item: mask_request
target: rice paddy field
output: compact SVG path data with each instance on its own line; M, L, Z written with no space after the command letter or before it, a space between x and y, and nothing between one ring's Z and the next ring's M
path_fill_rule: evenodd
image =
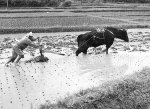
M13 109L11 108L20 109L150 109L150 68L149 69L150 62L148 61L150 58L150 16L150 4L116 4L104 3L106 4L92 5L74 6L67 8L52 8L48 7L42 8L7 8L9 9L0 8L0 40L1 44L0 51L1 61L0 92L0 109ZM90 30L97 28L102 28L108 26L113 26L128 29L128 33L130 41L130 45L128 49L125 45L124 42L116 40L110 50L110 55L106 55L102 53L94 54L94 50L90 49L87 56L80 55L79 57L75 57L74 54L77 48L77 44L76 39L78 35ZM41 36L42 41L41 42L44 46L45 55L50 57L50 61L47 63L22 63L30 57L33 58L37 51L32 49L33 55L32 57L31 55L29 49L25 50L26 57L19 66L15 66L11 65L7 68L2 66L9 57L11 53L10 49L15 42L29 31L33 32L35 36Z
M102 4L99 6L75 6L68 8L34 8L22 8L17 9L19 8L10 9L12 8L4 9L2 8L0 11L0 33L14 33L31 31L36 32L56 32L71 31L75 31L90 30L96 28L101 28L107 26L114 26L127 28L142 27L149 27L150 21L150 9L149 4Z

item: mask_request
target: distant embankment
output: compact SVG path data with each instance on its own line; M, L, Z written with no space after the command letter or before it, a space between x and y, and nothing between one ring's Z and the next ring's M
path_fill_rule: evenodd
M90 31L96 28L102 28L108 26L109 26L109 25L103 26L98 26L94 25L96 26L80 26L72 27L74 26L70 27L59 27L43 28L35 28L27 29L29 28L19 29L20 28L14 29L0 29L0 34L11 34L24 33L31 32L31 31L35 33L46 33L51 32L49 33L54 32L67 32L82 31ZM110 25L113 26L115 27L128 28L126 29L131 28L147 28L150 26L144 25Z
M0 34L19 33L23 33L31 31L34 32L38 33L45 32L62 32L81 31L89 31L96 28L102 28L108 26L112 26L126 28L139 28L137 27L144 28L149 27L148 25L140 24L142 25L126 22L127 21L122 21L118 19L117 20L109 19L102 18L89 16L83 15L79 16L41 16L23 17L25 16L19 17L0 17Z

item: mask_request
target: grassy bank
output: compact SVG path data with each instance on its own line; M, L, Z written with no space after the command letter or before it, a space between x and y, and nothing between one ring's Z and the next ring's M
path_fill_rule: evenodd
M0 34L10 34L25 33L33 31L31 32L35 33L41 33L56 32L72 32L77 31L75 32L80 31L89 31L93 30L97 28L102 28L108 26L110 26L110 25L94 25L92 26L77 26L63 27L59 27L43 28L31 28L25 29L27 28L22 29L16 28L18 29L0 29ZM123 25L112 25L111 26L121 28L131 29L132 28L150 28L150 26L148 25L127 25L121 24Z
M57 104L52 104L48 102L45 104L41 105L40 109L149 109L150 97L150 73L150 68L144 68L143 70L132 75L124 78L120 80L116 80L105 83L102 85L98 87L96 87L92 89L83 90L76 94L72 96L68 97L61 101L58 101Z

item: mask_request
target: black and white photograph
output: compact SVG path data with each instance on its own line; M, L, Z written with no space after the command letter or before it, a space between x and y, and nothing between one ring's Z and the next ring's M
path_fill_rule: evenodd
M150 109L150 0L0 0L0 109Z

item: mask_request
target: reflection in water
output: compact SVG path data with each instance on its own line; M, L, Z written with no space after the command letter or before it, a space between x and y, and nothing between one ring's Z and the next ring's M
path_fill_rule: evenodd
M150 65L150 62L145 61L148 60L150 55L148 54L144 55L144 56L140 54L135 56L136 55L120 54L110 54L108 55L103 54L99 55L81 55L78 57L72 56L68 57L64 57L52 58L53 57L48 55L50 60L48 63L29 63L27 64L21 63L21 65L16 67L12 66L8 67L1 67L0 72L1 72L0 81L0 106L4 109L29 109L38 105L47 100L54 102L58 99L62 98L70 94L76 93L76 92L90 87L97 86L104 82L115 79L119 78L136 70L145 66L143 65Z
M122 59L120 61L120 65L115 66L113 62L115 59L116 58L112 56L114 55L107 55L103 54L99 56L94 57L96 56L91 56L87 55L82 57L78 57L77 60L78 65L80 66L79 69L83 71L80 72L81 75L85 73L89 73L91 74L92 72L97 75L100 75L101 72L104 76L104 73L107 77L107 75L115 73L114 75L120 73L118 72L125 73L128 68L128 65L125 63L121 63Z
M100 56L95 57L87 55L82 57L77 58L78 64L80 65L80 69L82 70L86 70L85 69L87 70L80 73L84 73L97 70L101 70L106 68L110 68L113 67L111 60L111 55L102 55L99 57Z
M119 60L115 57L117 56L112 55L108 55L102 54L103 55L95 56L83 55L79 57L77 57L77 63L79 66L80 71L79 75L82 77L84 77L84 80L86 84L83 84L87 87L86 88L91 84L91 86L96 86L104 81L107 81L111 79L115 79L126 73L126 72L128 68L128 64L121 61L123 61L121 58L120 60L120 64L115 65L114 61L118 61L119 63Z

